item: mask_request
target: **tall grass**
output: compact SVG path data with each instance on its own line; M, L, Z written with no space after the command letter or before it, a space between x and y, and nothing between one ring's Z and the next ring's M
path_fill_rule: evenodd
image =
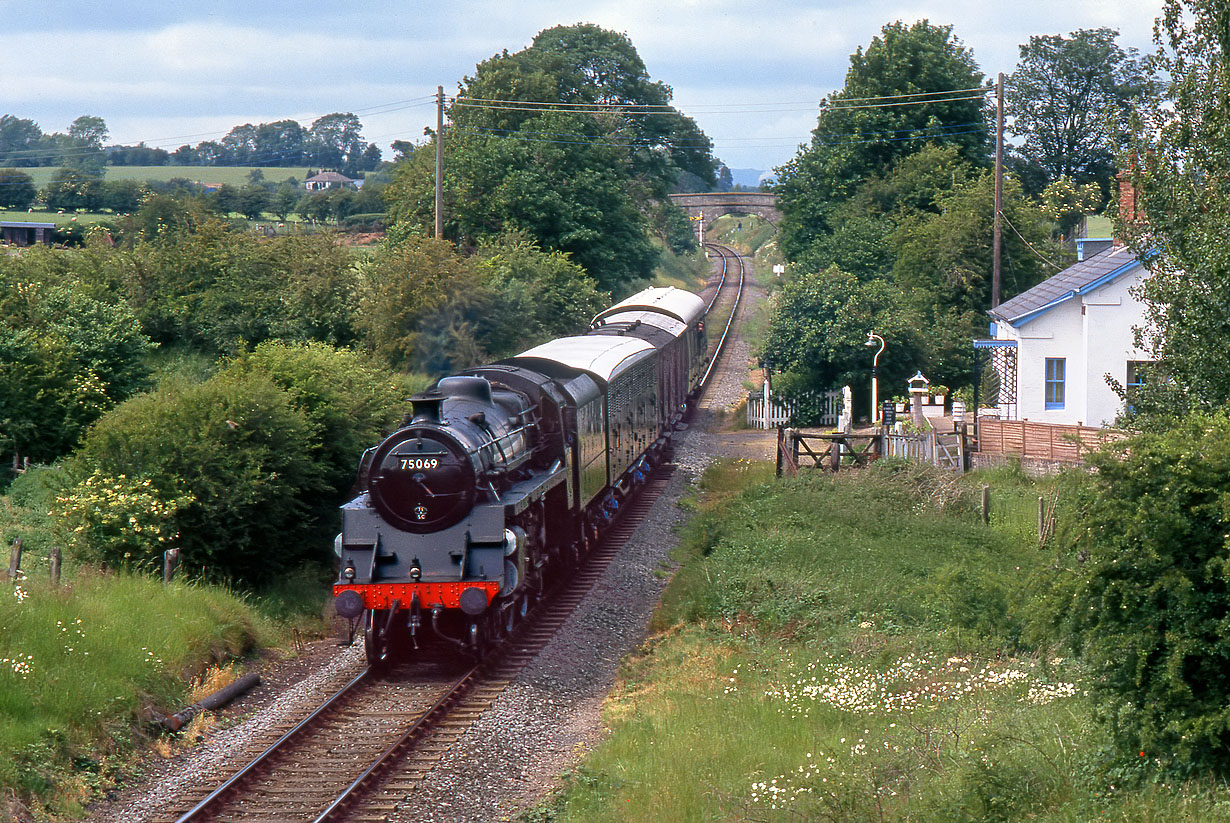
M271 637L265 623L241 599L221 589L181 583L166 586L149 578L84 572L56 590L43 580L26 580L0 591L0 788L52 813L76 813L96 789L114 779L127 753L158 713L176 711L189 680L211 662L238 656Z
M1055 547L1036 540L1037 497L1079 482L1079 477L1053 478L1039 484L1006 469L963 480L907 464L883 461L871 470L837 476L810 473L773 483L769 466L733 460L710 470L685 506L695 511L678 552L681 565L654 619L655 636L625 664L605 712L613 734L569 778L559 795L523 816L527 820L984 821L1187 820L1230 819L1230 791L1210 784L1165 787L1103 770L1101 731L1092 719L1081 668L1063 653L1048 602ZM983 526L978 505L981 482L992 485L993 521Z

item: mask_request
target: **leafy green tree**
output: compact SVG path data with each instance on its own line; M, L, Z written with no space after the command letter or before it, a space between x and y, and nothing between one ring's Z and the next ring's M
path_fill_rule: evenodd
M309 133L295 120L286 119L269 123L262 123L256 128L253 162L261 166L286 166L297 165L306 161L306 149Z
M938 214L922 214L902 223L892 236L896 251L892 277L903 289L921 289L938 308L980 313L990 306L990 282L994 210L993 179L990 173L983 173L937 197ZM1004 180L1003 212L1006 223L1003 241L1003 291L1005 299L1031 287L1071 263L1070 252L1050 239L1053 226L1038 204L1024 197L1016 180L1010 176Z
M1224 243L1225 215L1230 213L1230 191L1222 182L1230 178L1230 55L1230 13L1223 3L1206 0L1166 0L1156 35L1158 50L1151 63L1165 85L1161 105L1136 108L1127 167L1135 198L1121 198L1118 204L1119 226L1151 275L1140 286L1149 321L1141 333L1141 343L1159 359L1150 381L1165 392L1161 403L1144 402L1136 405L1141 411L1164 415L1190 408L1218 409L1230 404L1230 371L1224 367L1224 341L1230 338L1230 314L1224 301L1230 293L1230 244Z
M599 133L625 147L625 161L654 195L661 198L680 171L692 172L712 187L716 164L711 155L711 143L692 120L671 107L672 90L665 83L651 80L644 64L628 36L590 24L551 27L538 33L529 48L513 54L505 52L479 64L474 76L466 78L463 92L450 110L450 119L457 128L499 134L535 130L529 123L537 119L532 106L498 108L469 104L465 98L569 104L574 107L596 105L606 108L587 117L597 123ZM566 139L596 139L593 126L570 138L567 130L556 133ZM549 136L551 132L540 132L537 137Z
M144 357L152 347L127 303L111 294L104 299L89 294L88 284L74 282L74 278L88 276L84 271L40 272L30 262L41 262L37 255L23 256L0 269L0 336L6 341L0 348L0 425L11 447L39 462L57 459L75 444L86 427L117 402L144 388L149 375Z
M983 114L982 75L969 51L952 34L952 26L936 26L925 20L908 26L900 22L887 24L869 46L853 53L843 89L822 101L822 110L809 146L779 170L778 196L783 215L781 245L788 258L793 260L805 252L816 238L830 228L833 207L850 198L865 178L886 171L896 159L915 152L928 143L955 146L963 159L976 165L988 165L989 142Z
M485 351L475 343L473 336L454 305L460 299L470 305L490 301L489 292L480 288L481 280L471 259L461 257L448 241L409 236L400 242L385 244L361 266L357 287L358 304L354 322L366 344L394 367L404 368L429 364L428 369L441 372L473 365L482 361ZM439 335L452 335L454 346L440 346ZM432 330L437 336L429 341Z
M628 37L590 25L558 26L539 33L530 47L512 54L505 52L479 64L450 108L451 126L444 136L446 217L445 235L466 246L505 232L526 232L544 248L570 253L604 289L621 289L650 276L657 254L648 237L654 200L661 200L681 173L696 174L712 187L714 167L710 142L692 121L670 107L671 89L651 79ZM385 196L391 219L428 229L434 218L434 171L433 146L398 147L409 158L399 163L395 179ZM508 105L490 107L483 100L508 101Z
M21 118L8 114L0 115L0 164L26 167L42 165L38 154L43 136L43 132L33 120Z
M263 185L255 184L248 184L240 189L236 201L238 211L250 220L256 220L270 207L271 197L268 191Z
M1230 420L1223 411L1190 415L1162 432L1139 434L1094 457L1088 508L1084 515L1088 560L1070 609L1077 645L1096 674L1090 681L1103 708L1120 763L1159 762L1168 777L1188 778L1201 773L1230 774L1230 636L1225 627L1230 598L1226 583L1230 564Z
M49 208L67 211L94 211L101 205L102 187L101 180L97 174L76 168L63 167L57 170L54 177L43 190L43 199Z
M300 198L294 210L303 217L323 223L327 222L333 211L328 191L314 191L305 194Z
M366 146L361 137L361 123L358 117L351 113L333 113L322 116L313 122L308 133L308 149L313 163L338 168L353 167L358 163Z
M547 112L527 125L527 130L577 134L587 129L595 141L560 142L487 135L462 135L446 142L446 235L466 245L503 232L523 231L536 239L544 248L570 253L603 288L614 290L650 276L657 256L648 236L649 223L629 191L628 167L621 161L619 148L601 141L591 117ZM410 162L399 164L396 178L385 195L392 219L430 228L434 218L433 192L434 163L428 151L420 149Z
M561 252L544 252L526 235L502 235L484 242L477 251L479 273L497 296L493 303L500 308L491 319L493 326L483 346L493 357L508 356L553 338L579 333L598 312L610 303L610 295L599 291L592 278L578 265Z
M1154 85L1148 80L1145 64L1133 49L1125 50L1115 42L1119 32L1109 28L1075 30L1068 38L1061 35L1032 36L1027 44L1020 46L1020 62L1007 81L1005 102L1013 133L1023 139L1022 153L1038 163L1047 174L1047 183L1070 177L1076 184L1097 183L1105 198L1109 196L1110 182L1115 171L1113 153L1119 140L1113 129L1121 122L1129 104L1151 93Z
M899 290L882 280L861 282L856 276L834 269L822 272L800 274L787 280L774 302L773 311L761 353L776 372L790 373L798 387L826 389L845 384L860 386L868 380L870 363L865 344L870 331L881 335L888 345L878 367L881 385L902 385L925 360L922 316L902 296Z
M271 197L269 207L278 217L280 221L286 221L290 213L294 212L303 194L299 186L283 184Z
M142 198L145 193L140 181L129 179L111 181L107 180L102 181L99 202L100 207L116 213L129 213L137 211L140 207Z
M240 193L237 187L224 183L208 195L207 200L211 207L219 216L226 218L232 213L238 211L240 206Z
M37 190L30 175L13 168L1 168L0 173L0 208L15 209L23 209L31 207L37 197Z
M225 150L225 162L229 165L252 165L257 147L257 127L249 123L233 127L227 135L223 137L221 144Z
M109 131L102 117L83 115L73 121L63 142L63 165L84 170L99 176L106 164L106 156L103 150L103 142L107 139Z
M957 146L928 144L898 159L888 168L864 181L846 201L833 205L828 231L817 233L810 247L798 257L799 266L809 270L822 270L833 266L866 279L887 275L893 268L898 250L891 237L903 221L940 213L941 200L953 189L963 185L977 168L961 158Z

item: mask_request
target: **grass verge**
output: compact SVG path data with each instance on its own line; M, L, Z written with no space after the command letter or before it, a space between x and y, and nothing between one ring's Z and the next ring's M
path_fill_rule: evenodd
M231 659L273 639L273 626L241 598L222 589L182 583L166 585L148 578L83 571L58 589L41 580L23 580L0 596L0 706L0 790L14 794L40 814L75 815L91 797L120 777L133 746L154 735L156 713L177 711L192 678L200 675L210 663Z
M653 620L654 637L624 664L619 684L605 707L611 735L567 780L557 796L522 816L527 821L719 820L944 821L1209 820L1230 818L1230 792L1211 784L1161 785L1106 770L1102 734L1092 720L1081 669L1058 652L1053 551L1036 540L1036 499L1050 490L1008 470L960 479L886 460L867 471L836 476L811 473L773 483L770 466L733 460L710 469L687 505L695 511L678 554L682 564ZM975 507L980 482L993 486L992 521L984 527ZM1072 477L1044 481L1047 485L1080 482Z

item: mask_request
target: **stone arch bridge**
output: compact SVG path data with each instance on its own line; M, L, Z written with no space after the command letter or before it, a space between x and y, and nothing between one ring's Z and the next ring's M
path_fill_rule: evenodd
M670 194L669 198L676 205L687 211L690 217L700 221L706 231L718 217L728 214L754 214L777 226L782 216L777 207L775 194L760 192L711 192L704 193Z

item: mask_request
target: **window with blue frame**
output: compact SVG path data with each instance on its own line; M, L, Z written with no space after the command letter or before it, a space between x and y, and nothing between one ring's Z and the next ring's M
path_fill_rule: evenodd
M1063 409L1065 405L1065 390L1066 358L1045 358L1045 409Z
M1126 377L1125 386L1127 402L1127 409L1130 413L1135 411L1135 402L1140 396L1146 381L1146 373L1152 361L1126 361Z

